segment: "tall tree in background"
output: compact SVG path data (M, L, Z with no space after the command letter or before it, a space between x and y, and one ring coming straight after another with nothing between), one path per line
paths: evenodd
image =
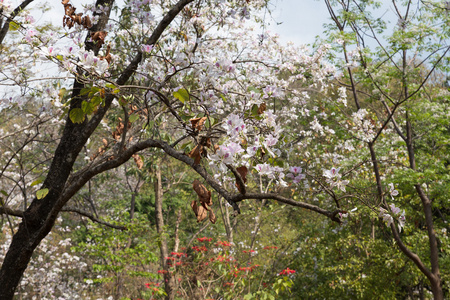
M444 225L446 218L441 214L445 207L445 196L442 192L442 186L449 187L448 176L448 140L449 120L445 112L449 107L448 90L443 85L447 80L450 45L448 4L437 1L392 1L389 5L397 24L388 24L385 19L372 17L384 10L383 2L335 1L325 0L332 22L328 31L338 55L333 58L340 67L344 75L336 80L338 85L348 92L353 103L348 103L347 113L354 117L346 128L359 127L360 133L355 133L355 137L368 149L376 191L367 204L375 209L381 205L380 216L387 220L392 231L392 235L401 251L412 261L428 279L435 299L444 299L440 265L440 250L435 227ZM401 211L393 200L398 195L393 182L401 184L404 198L420 199L422 213L415 216L428 237L429 258L421 257L416 253L411 245L407 245L399 234L405 218L400 216L398 230L391 216L386 211L399 215ZM402 207L412 204L399 199ZM387 180L392 180L387 194ZM414 210L419 207L414 202ZM388 146L388 139L393 143Z

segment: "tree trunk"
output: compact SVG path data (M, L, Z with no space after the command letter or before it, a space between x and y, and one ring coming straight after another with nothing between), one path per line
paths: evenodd
M219 198L218 197L221 213L222 219L224 223L225 231L226 229L227 240L229 243L233 243L233 228L231 224L230 219L228 208L223 203L222 197L220 195Z
M161 262L164 273L164 284L166 295L167 293L166 300L173 300L175 295L175 282L173 276L170 274L169 269L167 257L169 257L166 235L164 233L164 222L162 208L162 201L163 195L161 175L161 170L157 165L155 172L155 181L154 185L155 199L155 216L156 222L157 232L160 237L161 241L160 246Z

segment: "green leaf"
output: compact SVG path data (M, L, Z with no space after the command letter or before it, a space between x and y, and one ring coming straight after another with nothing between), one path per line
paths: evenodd
M85 101L83 101L82 104L82 109L85 114L89 115L93 113L94 109L94 105L92 103Z
M32 187L39 184L43 182L43 177L41 177L32 182L30 186Z
M9 30L14 31L18 30L20 27L21 26L17 23L13 21L12 20L9 24Z
M81 123L83 122L85 118L85 114L83 110L80 108L75 108L70 111L69 116L72 122L75 123Z
M38 190L36 193L36 195L37 199L41 199L45 197L48 193L49 192L48 188L43 188L45 189Z
M89 93L90 92L90 88L84 88L80 91L80 95L85 95Z
M254 297L253 296L252 294L249 294L245 295L243 299L246 300L250 300Z
M94 96L93 98L92 96L91 102L93 106L98 106L101 102L102 104L102 100L103 100L100 96Z
M132 124L133 123L139 119L139 115L135 114L133 114L129 116L129 120Z
M253 116L258 116L258 109L259 109L258 105L254 104L251 109L251 112Z
M190 99L188 91L185 89L179 89L179 90L173 93L173 95L176 99L180 100L183 104Z
M116 89L117 88L114 84L110 83L107 83L105 86L108 88L112 89Z

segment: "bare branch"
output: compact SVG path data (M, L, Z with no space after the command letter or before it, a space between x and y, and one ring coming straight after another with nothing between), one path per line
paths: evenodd
M11 208L7 206L1 206L0 209L0 215L4 214L7 215L14 216L22 218L23 216L23 211L19 210L16 210Z
M112 224L104 221L89 213L85 211L75 207L66 207L61 210L63 212L73 212L83 216L88 217L91 221L116 229L123 230L127 230L127 228L123 226L117 225Z
M246 199L272 199L282 203L289 204L289 205L304 208L318 213L323 215L340 224L341 222L337 215L339 212L343 212L342 210L328 211L317 206L307 203L297 201L278 195L280 194L268 193L248 193L244 195L239 194L230 199L234 202L239 202Z

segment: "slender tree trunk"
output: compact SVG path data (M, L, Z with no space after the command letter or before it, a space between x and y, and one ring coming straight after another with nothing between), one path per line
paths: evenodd
M180 242L179 235L179 226L181 222L182 218L182 212L181 207L178 211L177 215L177 219L175 229L175 240L173 252L178 252Z
M220 195L219 198L219 202L221 213L222 219L224 223L224 226L226 231L227 239L229 243L233 243L233 229L230 220L229 212L227 207L223 203L222 197Z
M155 213L157 232L160 237L161 242L160 245L161 263L164 271L164 281L165 291L167 295L166 298L168 300L173 300L175 295L175 289L174 291L175 284L174 277L170 274L169 269L167 257L169 257L167 241L164 231L164 222L162 208L162 201L163 195L161 175L161 169L157 166L155 170L155 181L154 185L155 199Z

